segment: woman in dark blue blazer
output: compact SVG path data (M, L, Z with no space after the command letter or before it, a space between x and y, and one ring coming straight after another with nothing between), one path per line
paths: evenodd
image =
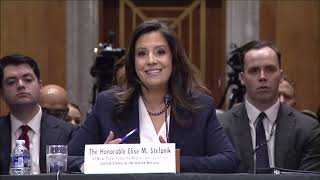
M125 59L125 65L127 84L121 88L114 88L99 94L91 113L69 145L69 155L83 156L85 144L109 143L175 143L177 148L181 150L181 172L229 173L236 170L238 163L234 149L225 134L216 117L213 98L209 96L209 92L195 76L195 72L179 41L171 30L165 23L158 20L150 20L139 25L133 33ZM138 131L123 142L121 138L136 127Z

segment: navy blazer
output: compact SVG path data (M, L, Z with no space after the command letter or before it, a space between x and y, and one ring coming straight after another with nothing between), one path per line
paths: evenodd
M43 112L42 114L40 130L40 155L39 159L40 167L40 173L46 173L46 145L66 145L70 140L73 134L77 128L74 126L62 120L47 114ZM8 174L10 165L11 143L11 125L10 116L0 117L0 130L1 134L0 141L0 174Z
M274 154L275 167L287 169L311 171L320 171L320 128L319 124L316 120L304 115L296 110L286 105L281 103L276 120L277 126L276 124ZM244 103L243 103L224 113L219 120L230 138L237 152L239 158L241 162L239 166L238 172L252 172L254 167L254 154L252 144L252 140L250 131L249 120Z
M203 106L192 115L181 109L177 109L177 114L182 118L188 118L193 117L191 126L187 128L184 128L178 125L175 119L171 115L169 131L169 141L176 144L176 148L181 149L181 172L200 172L223 173L233 172L237 168L238 162L234 149L219 123L216 117L213 99L206 95L201 94L197 99L197 103ZM115 137L122 137L135 128L138 128L138 132L133 134L126 142L129 143L140 143L139 131L139 114L138 97L135 98L130 106L122 117L121 122L115 121L112 119L113 113L113 95L111 91L104 91L98 95L96 103L87 119L79 130L74 138L69 142L69 154L73 156L83 156L85 144L100 144L104 143L110 131L114 131Z

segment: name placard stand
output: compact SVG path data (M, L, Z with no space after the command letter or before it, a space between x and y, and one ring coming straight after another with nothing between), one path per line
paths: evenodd
M176 161L176 173L180 173L180 149L176 149L176 155L175 153Z
M85 146L84 169L84 174L113 174L136 173L173 173L180 172L180 151L175 149L175 143L160 143L158 144L110 144L88 145Z

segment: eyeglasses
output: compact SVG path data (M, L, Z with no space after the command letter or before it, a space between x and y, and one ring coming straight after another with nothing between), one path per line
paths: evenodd
M66 114L67 116L67 113L68 109L64 110L60 109L52 110L53 109L42 108L42 111L46 113L56 117L60 119L63 119L64 121Z

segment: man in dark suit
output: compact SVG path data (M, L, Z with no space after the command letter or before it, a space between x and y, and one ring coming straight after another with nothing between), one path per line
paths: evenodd
M264 41L253 41L246 44L240 48L240 56L242 64L242 71L240 75L242 84L246 86L246 95L245 102L233 108L221 116L220 120L236 149L238 157L241 161L238 172L254 172L258 169L269 168L273 167L297 170L320 171L320 132L319 123L315 120L304 115L285 104L279 101L278 91L279 85L282 79L281 58L280 52L271 43Z
M10 163L10 154L15 145L15 141L18 139L24 139L26 142L26 146L30 152L32 161L31 164L31 174L37 174L46 172L46 161L45 157L46 151L46 145L57 144L65 145L70 140L75 129L73 126L48 114L42 112L41 108L38 103L40 92L42 85L40 78L40 71L36 62L32 58L21 55L11 55L2 58L0 62L0 75L1 87L0 92L3 99L8 106L10 111L9 115L0 119L0 130L1 134L0 143L0 161L1 165L0 174L8 174Z
M45 86L41 89L40 94L39 103L42 109L42 111L47 113L60 119L65 120L69 110L68 105L68 98L66 90L62 87L58 85L54 84L50 84Z

